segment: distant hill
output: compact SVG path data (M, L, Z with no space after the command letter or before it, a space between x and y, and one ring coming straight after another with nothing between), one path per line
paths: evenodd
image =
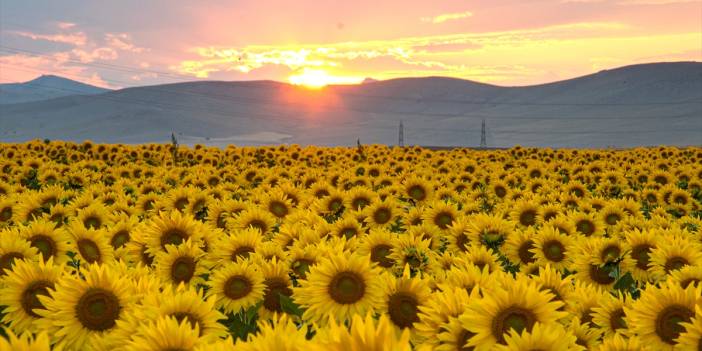
M1 109L0 141L21 141L39 138L120 143L168 142L172 131L182 143L257 145L283 143L326 145L355 145L357 137L363 143L397 144L398 123L403 120L405 145L460 146L475 146L479 144L482 119L486 121L488 146L497 147L514 145L564 147L628 147L646 145L702 145L702 62L678 62L636 65L603 71L574 79L527 87L504 87L458 79L438 77L396 79L312 90L273 81L234 82L202 81L129 88L88 96L73 96L21 104L5 105Z
M18 83L0 84L0 104L10 104L44 100L73 95L92 95L106 92L111 90L86 84L76 81L52 75L43 75L33 80L22 83Z

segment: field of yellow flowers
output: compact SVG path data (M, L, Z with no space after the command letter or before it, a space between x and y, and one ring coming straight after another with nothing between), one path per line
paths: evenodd
M0 350L536 350L701 350L702 342L702 148L645 148L625 150L558 150L515 147L508 150L481 151L465 149L434 151L413 147L360 146L356 148L284 147L175 148L159 144L130 146L47 141L0 145Z

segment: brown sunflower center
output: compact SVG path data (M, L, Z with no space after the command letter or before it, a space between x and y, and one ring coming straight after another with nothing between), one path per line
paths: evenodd
M235 275L228 278L224 285L224 294L229 298L233 300L237 300L242 298L246 296L251 292L253 287L251 281L246 276L242 275Z
M54 239L49 236L41 234L37 234L29 238L30 245L38 250L42 255L44 261L48 260L52 256L56 255L57 249Z
M45 309L45 306L38 300L38 295L49 296L48 290L54 288L54 284L48 281L44 280L38 280L29 284L25 289L22 294L21 299L21 305L24 311L29 315L35 318L41 317L33 310L36 309Z
M697 286L702 281L698 278L691 277L680 281L680 286L684 289L685 289L692 284L692 285Z
M636 267L642 270L646 270L648 268L649 260L649 255L653 247L647 244L640 244L633 247L631 253L632 256L636 262Z
M255 248L248 246L241 246L232 252L230 259L235 262L240 258L246 259L249 258L250 254L255 252Z
M186 240L187 240L188 236L186 233L177 228L173 228L167 230L162 234L160 239L162 248L166 249L165 248L166 245L179 245Z
M618 213L609 213L605 218L606 223L609 225L615 225L621 219Z
M279 201L272 201L269 205L269 211L274 215L280 218L285 217L288 213L288 207L283 203Z
M665 263L664 268L666 273L670 273L672 271L678 270L684 267L685 266L689 265L689 262L685 258L677 256L675 256L667 259Z
M518 333L520 333L524 330L530 331L536 321L536 318L533 312L527 309L517 306L512 306L501 311L498 315L494 317L492 324L492 332L500 344L505 344L504 335L509 333L510 330L514 330Z
M352 304L362 299L365 294L366 286L365 282L362 276L354 272L348 271L340 272L335 275L328 286L328 293L333 300L340 304Z
M335 197L331 199L330 199L328 203L328 210L331 212L335 212L339 210L343 205L343 201L341 198Z
M374 246L371 250L371 261L378 263L379 266L386 268L392 267L394 265L394 261L388 257L390 254L392 247L386 244L379 244Z
M616 260L621 254L621 250L619 246L615 244L611 244L604 248L601 253L601 259L605 262L610 262Z
M174 207L178 210L182 212L185 208L188 205L189 201L187 197L183 197L176 199L176 201L174 203Z
M87 216L83 221L85 228L94 229L98 229L101 225L101 219L96 216Z
M458 351L473 351L475 347L471 346L467 346L468 341L474 336L476 335L476 334L464 329L463 329L459 335L457 339L457 345Z
M461 233L456 236L456 246L460 249L458 250L464 251L464 252L468 250L469 238L465 234Z
M400 328L411 328L414 323L419 321L418 312L418 307L419 303L413 294L399 292L401 293L396 293L390 296L388 302L388 313L392 322Z
M413 199L418 201L422 201L426 198L427 194L426 190L420 185L414 185L408 188L408 195Z
M130 235L129 231L125 230L120 230L112 236L111 241L111 246L115 249L125 246L130 239Z
M518 251L518 255L521 261L524 263L528 264L533 262L536 260L533 253L532 254L531 249L535 247L534 244L533 240L528 240L524 241L519 247Z
M0 213L0 221L5 222L9 221L12 217L13 216L13 212L11 207L4 207Z
M525 226L533 226L536 222L536 211L532 209L527 209L520 214L519 219L520 224L524 225Z
M504 187L500 186L496 186L494 190L496 195L501 198L502 198L507 194L507 190Z
M101 253L97 243L90 239L80 239L77 243L78 249L81 255L87 262L92 263L97 262L101 262Z
M188 256L182 256L175 259L171 266L171 279L176 283L182 282L186 283L190 281L194 275L196 268L196 262L192 257Z
M151 266L153 263L154 258L148 253L146 245L142 245L142 247L140 253L141 262L145 264L147 266Z
M381 207L381 208L377 209L373 214L373 218L376 223L380 224L384 224L390 221L391 217L391 213L389 209Z
M358 197L352 200L352 207L357 210L363 209L364 208L370 204L370 201L366 198L362 197Z
M84 328L94 331L104 331L114 327L119 316L121 308L119 300L113 292L100 288L91 288L83 294L76 305L75 310L76 316Z
M619 308L611 313L610 316L609 320L610 324L612 330L626 329L627 325L625 319L624 320L625 314L622 308Z
M359 233L355 227L344 227L346 228L342 228L340 232L342 236L344 236L349 239L353 237Z
M562 262L565 258L565 247L559 240L550 240L544 243L543 247L543 251L544 255L549 261L556 262Z
M266 290L264 298L263 306L270 311L279 312L283 312L280 302L280 295L290 296L292 295L292 291L288 283L283 279L278 277L274 277L265 280Z
M695 313L687 307L682 305L674 304L669 306L668 306L658 313L655 323L655 330L657 335L664 341L669 344L674 345L676 340L685 330L685 328L680 324L690 322Z
M435 216L434 221L435 225L442 229L446 229L452 223L454 219L452 214L448 212L440 212Z
M609 275L609 274L605 269L600 267L597 265L590 264L589 274L590 278L595 282L602 285L607 285L612 284L615 280L615 278Z
M266 223L262 220L258 219L254 219L250 221L246 227L250 227L258 229L261 233L266 233L268 227Z
M595 226L593 222L588 219L584 219L579 221L576 223L576 229L581 233L586 236L589 236L593 234L595 230Z

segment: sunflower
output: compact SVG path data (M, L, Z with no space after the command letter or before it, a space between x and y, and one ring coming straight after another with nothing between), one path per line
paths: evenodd
M632 297L625 293L620 293L618 291L616 296L608 295L600 300L598 307L593 308L593 321L603 332L606 337L610 337L616 334L629 335L630 333L628 320L625 316L625 312L624 307L631 303Z
M387 258L394 262L393 271L399 274L404 271L405 265L409 265L410 269L413 274L426 274L432 271L435 267L434 258L436 254L430 247L431 243L427 240L423 240L421 236L416 236L405 235L396 237L395 244Z
M502 248L503 253L513 264L522 265L527 265L536 262L536 258L534 254L531 250L533 249L535 244L533 239L536 235L536 231L532 226L524 230L520 229L515 230L512 235L509 236Z
M81 223L73 222L68 230L71 236L71 251L76 252L81 260L90 263L111 263L114 259L114 251L112 247L109 243L107 234L104 229L87 229Z
M271 317L276 314L281 314L283 310L281 303L281 295L290 298L293 294L292 285L285 262L273 257L267 262L258 263L264 279L265 291L262 305L258 312L259 319Z
M419 339L423 340L423 345L433 348L437 347L441 343L447 343L450 339L454 340L461 335L463 329L462 324L451 330L451 335L446 336L447 341L436 337L446 330L446 325L453 319L458 318L466 309L466 302L470 300L469 293L462 288L446 286L444 290L433 292L430 299L428 299L424 305L419 307L419 322L414 324L415 332ZM477 289L470 295L477 299Z
M0 350L5 351L50 351L51 347L50 338L46 332L42 332L36 335L27 332L17 335L10 330L3 330L7 334L5 338L0 338Z
M203 276L207 271L202 260L204 253L199 247L190 240L188 240L178 246L168 245L165 252L158 252L155 258L155 266L156 274L161 278L164 283L176 286L182 283L188 286L196 286L204 282Z
M570 295L573 290L573 275L564 277L555 269L548 264L540 269L538 275L532 278L539 286L541 290L548 291L554 295L553 301L559 301L565 303L560 310L565 310L565 305L570 299Z
M361 225L356 218L350 216L346 216L334 223L333 234L339 237L345 237L348 239L355 237L364 233L364 230Z
M404 191L404 195L407 198L419 203L427 201L431 199L434 189L433 185L431 182L421 178L413 177L406 180L403 185Z
M12 221L16 223L25 223L30 222L42 217L47 210L42 206L41 199L36 194L32 194L29 196L23 196L21 202L17 204L11 212L13 213L13 217Z
M0 199L0 228L9 226L14 216L16 204L13 198L6 198L4 199Z
M408 330L398 333L393 330L391 319L383 315L376 321L370 313L365 315L365 319L362 315L354 315L351 323L350 330L344 325L338 325L332 318L326 335L321 337L324 341L314 344L311 350L320 351L337 351L356 350L379 351L389 350L400 351L411 351L410 334Z
M267 196L263 202L263 206L274 216L279 219L285 218L292 210L292 203L285 194L279 191L274 191Z
M155 351L178 350L192 350L201 345L205 345L205 341L200 336L200 331L197 326L193 328L187 319L179 319L175 317L167 316L162 316L153 322L141 326L126 344L123 345L123 350L128 351Z
M199 192L197 190L191 187L176 187L168 192L165 198L165 210L169 212L174 211L184 213L193 200L194 196Z
M123 214L115 219L115 224L111 226L107 229L107 232L110 244L115 251L115 256L119 258L123 257L126 253L126 245L130 241L135 229L139 223L138 217Z
M567 329L568 332L576 337L575 343L580 346L586 350L591 350L596 349L599 344L602 337L602 331L598 328L591 327L590 323L582 323L578 317L573 317L569 323Z
M379 268L372 266L366 257L358 255L352 255L332 254L331 256L321 259L319 263L311 268L306 280L300 282L301 286L294 289L294 301L306 309L303 315L304 320L323 322L327 316L341 321L348 320L355 314L363 315L376 310L382 303L382 288Z
M387 315L394 326L401 330L408 329L413 333L415 323L419 322L419 308L426 304L431 295L431 290L426 281L416 277L411 277L408 266L401 277L395 277L388 274L384 274L386 290L384 296L384 303L379 310Z
M76 217L74 217L74 221L80 224L86 229L100 229L111 224L111 219L105 207L98 204L94 204L81 209L76 212Z
M262 235L258 229L249 227L245 229L233 231L230 235L222 235L216 240L210 253L204 262L207 267L214 267L223 264L249 258L252 254L256 253L263 241Z
M678 235L670 234L666 234L660 241L657 247L651 251L650 258L649 269L654 277L658 279L663 279L673 271L678 270L688 265L697 266L702 265L702 246L698 243Z
M325 252L321 245L308 245L304 246L298 245L294 245L288 252L287 261L291 271L297 279L306 279L307 275L311 266L317 264L318 258Z
M611 264L617 262L624 267L630 267L636 264L634 262L626 253L627 247L623 245L619 238L612 238L599 237L595 238L588 238L594 247L594 251L591 251L592 255L595 259L595 262L600 265ZM626 261L632 261L630 262L624 262Z
M358 253L361 255L369 255L371 261L386 269L393 267L395 262L389 257L390 254L395 245L395 236L390 232L384 229L371 229L369 233L361 238L358 249Z
M177 211L173 211L169 213L162 212L157 216L144 223L143 231L147 239L148 250L148 254L154 257L160 253L165 252L168 246L179 245L188 240L192 242L199 242L203 236L203 232L208 229L201 223L195 220L188 215L184 215Z
M213 340L228 335L225 326L217 321L227 318L215 308L216 297L212 296L205 298L202 290L198 290L181 284L180 286L164 287L163 291L151 294L145 296L141 304L142 309L135 314L140 320L156 320L162 317L173 317L180 323L184 321L188 322L190 328L195 329L199 331L199 336L207 340ZM130 326L135 333L140 328L139 324Z
M565 313L557 311L564 303L552 300L554 296L549 292L540 290L537 285L523 278L518 278L512 282L504 285L504 289L495 291L490 295L486 295L481 299L470 301L468 307L468 312L460 316L460 320L466 330L476 334L468 340L468 346L473 346L477 350L487 350L491 349L499 344L506 345L506 338L512 329L519 334L523 331L532 332L535 323L553 323L564 317Z
M20 238L14 230L8 230L0 233L0 277L4 276L7 272L12 270L15 263L20 260L39 261L40 257L36 248L32 247L30 242L22 238Z
M275 225L276 221L276 217L270 213L259 208L253 207L244 211L233 221L232 229L236 229L257 228L264 236L270 233Z
M262 273L257 270L255 265L248 261L241 261L239 262L226 264L219 269L213 272L207 283L209 287L208 296L216 296L215 308L222 308L225 312L235 314L242 310L253 306L263 299L265 287Z
M496 272L501 270L498 253L492 249L482 245L471 245L466 253L462 257L466 263L476 266L481 270L486 269L490 272Z
M358 187L348 191L344 198L345 198L345 207L353 211L362 211L365 207L369 205L376 200L377 195L371 190L367 188L363 187Z
M528 227L533 226L537 224L537 217L539 210L539 206L531 201L520 201L512 205L513 210L510 213L511 220L519 225L523 227Z
M364 209L364 213L366 217L365 221L371 228L388 227L394 222L400 211L395 202L388 199L374 202Z
M458 317L450 317L448 321L441 326L439 334L434 337L435 341L425 340L424 344L420 345L417 349L422 350L451 351L458 350L469 350L473 348L466 346L468 340L476 334L466 330Z
M477 266L472 264L459 264L455 267L452 267L445 272L445 277L438 285L441 290L448 290L452 287L462 288L470 294L477 288L477 292L479 296L484 293L490 293L495 289L502 289L502 280L501 271L490 273L488 266L481 269Z
M627 317L631 324L632 331L637 333L642 341L661 350L672 350L677 338L685 331L684 323L689 323L695 315L696 304L702 292L702 288L698 286L690 286L685 289L676 284L665 284L659 287L652 286L646 289L638 300L625 309Z
M603 221L593 213L576 212L572 212L568 215L574 225L578 233L586 237L603 235L605 226Z
M629 254L632 259L633 265L626 268L632 275L634 279L645 282L652 279L652 275L649 269L651 251L658 246L660 238L651 231L635 229L624 233L626 243L630 249Z
M497 246L501 246L504 242L515 229L515 225L514 223L494 215L482 214L482 213L474 216L469 219L470 223L467 230L467 234L471 242L476 243L481 243L492 247Z
M38 328L48 331L57 345L68 350L92 348L101 342L103 337L115 329L118 321L134 307L134 288L130 280L126 277L116 275L107 265L98 265L92 264L81 270L83 279L75 275L63 275L57 282L54 289L48 289L49 296L39 294L35 295L46 309L33 309L33 311L42 317L35 322Z
M608 205L598 212L600 219L609 227L615 226L623 219L628 215L624 211L616 206L612 205Z
M497 345L495 350L518 351L545 350L560 351L568 351L578 349L576 344L577 338L573 335L567 332L560 324L555 323L543 324L536 321L530 331L525 330L520 333L513 329L509 331L509 335L504 337L506 345Z
M699 350L702 345L702 306L696 304L695 309L695 314L690 322L680 323L686 329L676 340L678 344L677 347L682 350Z
M677 270L672 271L669 276L670 281L678 284L684 289L691 285L695 286L702 284L702 267L698 266L689 266L689 265Z
M422 218L424 222L434 226L445 232L454 222L458 216L458 211L456 207L449 203L438 201L430 204L427 211L425 211Z
M11 329L20 332L28 331L36 333L36 325L32 323L40 317L34 310L46 308L38 300L37 295L48 295L48 290L53 289L56 283L63 274L62 266L54 264L53 259L49 257L47 261L32 262L24 260L17 261L12 269L0 281L0 298L5 306L2 321L9 325Z
M558 271L562 271L570 266L574 249L574 241L572 237L561 234L553 227L547 225L540 229L533 238L534 243L533 247L530 251L534 256L538 264L543 265L549 264Z

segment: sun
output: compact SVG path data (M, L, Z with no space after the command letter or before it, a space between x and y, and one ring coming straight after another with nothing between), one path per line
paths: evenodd
M361 82L363 78L332 76L327 71L319 69L313 69L305 68L300 73L293 75L288 78L289 82L295 85L298 85L313 89L319 89L331 84L356 84Z

